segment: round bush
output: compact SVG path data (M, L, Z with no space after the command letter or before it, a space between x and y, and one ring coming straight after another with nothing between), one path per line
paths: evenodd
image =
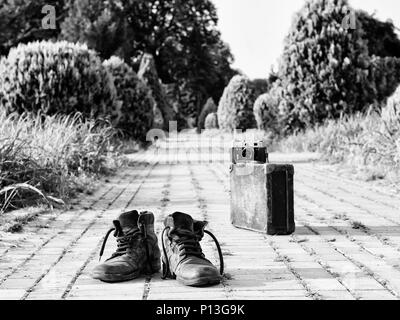
M271 89L271 91L262 95L258 97L254 104L254 114L257 124L258 129L267 131L276 132L278 131L278 123L277 119L279 107L280 99L275 89Z
M216 112L208 114L205 120L205 129L218 129L218 117Z
M391 131L396 131L400 130L400 86L399 86L396 91L388 100L386 105L382 110L382 114L381 112L382 119L385 123L387 128Z
M106 115L109 107L114 105L116 92L110 75L103 66L100 59L94 51L88 49L86 45L76 44L63 41L55 42L42 41L19 45L11 49L8 55L0 65L0 90L3 94L1 104L8 113L15 112L19 113L40 111L46 114L61 113L65 114L80 112L85 116L89 116L94 118Z
M104 61L103 64L113 77L115 87L117 94L117 108L110 110L109 116L112 123L115 127L123 131L127 136L144 141L145 141L147 132L152 128L153 120L153 102L151 98L149 89L146 86L138 77L131 67L118 57L113 56L108 60Z
M198 123L198 128L199 132L200 130L205 128L205 122L206 118L210 113L214 113L217 112L217 107L212 98L209 98L203 108L199 116Z
M220 101L218 108L218 120L220 128L224 130L232 131L236 129L246 130L247 129L251 129L255 127L255 121L253 111L253 106L255 98L254 95L254 91L248 78L240 75L236 75L231 80L227 87L225 89Z

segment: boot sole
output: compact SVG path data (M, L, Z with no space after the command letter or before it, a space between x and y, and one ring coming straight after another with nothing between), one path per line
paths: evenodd
M126 281L133 280L141 276L142 272L134 272L136 273L128 274L97 274L93 273L91 278L98 280L109 283L113 283L122 282Z
M144 276L148 276L150 275L143 272L136 272L134 273L125 275L121 274L92 274L92 278L98 280L108 283L113 283L124 282L136 279L143 275ZM152 274L158 273L158 271L153 273Z
M149 274L150 273L146 273L146 270L137 271L133 273L129 274L97 274L92 272L92 278L104 282L109 283L113 283L124 282L136 279L143 275L143 276L147 276L152 275L158 273L161 267L158 263L154 263L153 266L153 270L158 270Z
M221 277L210 278L210 277L199 278L191 280L187 280L177 277L176 276L176 280L180 283L186 286L199 287L210 286L220 284L221 280Z

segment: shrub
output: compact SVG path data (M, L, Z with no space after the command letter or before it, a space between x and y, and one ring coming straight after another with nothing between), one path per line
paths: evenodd
M217 111L217 107L213 99L211 98L209 98L203 108L199 116L198 123L198 131L205 128L205 121L207 116L212 113L216 113Z
M400 86L399 86L394 94L388 99L387 104L382 110L381 116L387 130L391 132L393 134L395 131L400 129Z
M354 115L344 116L336 120L327 120L322 124L288 136L283 139L278 143L280 151L289 152L319 152L322 158L331 162L340 164L341 168L345 168L344 164L350 165L351 169L359 174L361 178L369 180L380 178L400 179L400 122L393 121L389 127L384 118L372 110L366 113L358 113Z
M343 21L350 8L346 0L309 0L295 17L290 31L285 41L284 51L280 65L279 76L283 90L284 100L281 106L282 120L286 131L294 131L297 127L301 129L322 122L328 118L338 118L344 114L350 114L366 110L371 103L381 103L393 90L391 86L399 81L396 75L400 60L392 57L371 57L365 37L369 37L367 32L359 22L356 29L347 29L342 26ZM389 85L387 89L382 89L381 84L385 82ZM377 72L376 68L380 69L386 65L384 72ZM391 79L392 83L384 79Z
M208 114L205 120L205 129L218 129L218 118L217 113L213 112L213 113Z
M168 103L165 92L158 75L153 56L150 54L144 54L141 61L138 73L139 78L145 83L150 90L152 96L154 100L154 104L153 109L156 114L158 109L160 111L163 117L163 130L169 130L169 121L174 121L176 117L176 114L171 105Z
M255 121L253 111L253 104L255 99L253 90L249 79L243 76L237 75L231 79L231 81L225 89L218 106L218 119L220 128L224 130L232 131L236 129L246 130L247 129L251 129L255 127Z
M257 124L258 129L263 130L269 131L273 133L279 133L278 121L279 105L281 101L280 90L279 86L274 86L269 92L262 95L258 97L254 104L254 114Z
M73 116L57 115L52 116L36 115L24 115L19 117L15 115L6 115L5 110L0 110L0 212L10 206L19 207L36 203L36 201L44 199L51 202L54 197L66 199L72 196L78 191L90 191L93 176L107 173L118 165L112 142L115 132L112 127L92 120L84 120L78 115Z
M255 97L258 97L263 94L268 92L270 88L271 84L269 81L269 79L255 79L251 81L251 85L253 88Z
M147 132L152 128L153 120L153 107L149 89L146 86L138 77L131 67L127 65L124 61L114 56L102 63L112 75L114 80L114 84L117 92L118 107L109 114L112 122L115 127L122 130L127 136L141 141L145 141Z
M69 114L80 111L84 116L97 117L106 115L108 110L115 102L115 88L112 82L112 78L104 67L95 52L90 50L84 45L65 42L49 42L44 41L18 45L18 47L11 49L8 55L0 64L0 90L3 94L1 103L8 113L15 112L20 114L24 112L39 112L51 115L57 113Z

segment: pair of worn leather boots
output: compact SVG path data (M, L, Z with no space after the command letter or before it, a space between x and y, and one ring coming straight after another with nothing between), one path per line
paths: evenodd
M150 212L138 212L137 210L121 214L117 220L113 221L114 227L108 231L103 243L100 253L100 259L103 254L106 242L110 234L114 232L118 245L117 249L108 260L93 269L93 278L106 282L119 282L131 280L143 275L147 275L159 272L162 264L163 274L163 279L176 279L184 285L193 286L201 286L212 285L220 283L223 272L223 260L221 250L217 240L209 231L205 230L207 222L194 220L191 216L184 213L176 212L165 219L164 224L165 228L161 234L162 252L162 257L159 249L157 237L154 231L154 215ZM209 234L216 243L220 260L220 271L210 261L205 258L200 243L205 233Z

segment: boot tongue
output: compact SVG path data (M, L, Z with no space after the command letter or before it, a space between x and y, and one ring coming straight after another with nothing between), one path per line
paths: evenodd
M126 212L121 214L118 219L120 223L122 229L124 233L125 233L135 228L138 228L138 219L139 215L138 211L134 210L135 211Z
M194 231L197 236L201 239L204 237L204 230L208 223L207 221L199 221L195 220L193 226L194 224Z
M184 213L178 212L173 213L173 214L166 218L165 223L165 225L171 227L171 232L180 230L194 232L194 221L190 215Z

